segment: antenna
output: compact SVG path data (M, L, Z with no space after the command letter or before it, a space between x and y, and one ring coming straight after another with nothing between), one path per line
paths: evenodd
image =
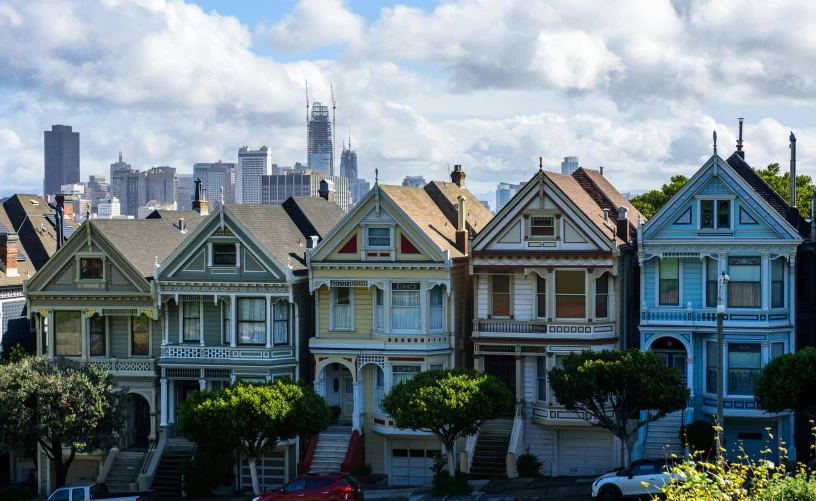
M335 175L335 142L334 136L336 133L336 103L333 92L333 84L330 84L331 93L332 101L332 151L331 172L331 176Z

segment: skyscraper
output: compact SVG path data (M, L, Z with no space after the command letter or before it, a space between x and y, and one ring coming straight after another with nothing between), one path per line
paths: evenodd
M138 213L138 208L153 200L163 203L172 203L178 201L178 176L175 168L163 166L151 168L147 171L142 172L132 169L115 171L111 188L112 195L120 200L121 210L123 214L135 217Z
M578 169L579 165L579 160L577 156L570 156L568 157L564 157L564 160L561 165L561 173L565 175L571 175Z
M109 190L114 190L113 189L114 183L115 173L121 171L125 171L127 172L131 170L131 165L127 163L123 162L122 156L122 152L119 152L119 158L118 162L110 164ZM111 191L111 194L116 197L118 197L118 193L114 193Z
M60 192L60 185L80 183L80 138L78 132L73 132L71 126L57 125L52 125L52 131L44 131L44 171L43 188L44 196L47 200Z
M220 203L220 198L223 191L224 203L229 204L235 203L235 198L234 194L235 188L235 163L224 163L220 162L212 164L207 173L207 196L211 207L215 207L216 202Z
M323 171L330 175L334 175L332 164L332 140L333 142L331 122L329 118L329 107L315 101L312 105L309 123L308 124L308 140L307 165L309 169Z
M424 188L427 184L423 176L405 176L401 186L405 186L419 188Z
M335 193L335 201L344 211L348 211L349 205L349 183L348 179L335 176L328 176L325 172L315 171L305 170L283 174L262 176L262 204L281 205L291 196L314 197L319 196L320 181L327 180L331 182Z
M351 141L349 137L349 144L347 149L343 144L343 150L341 155L339 171L339 177L345 177L351 180L358 178L358 171L357 156L356 152L351 149Z
M239 148L237 170L235 174L235 203L242 204L262 204L261 181L261 176L272 174L271 152L268 147L263 146L258 150L251 150L246 146Z
M506 183L498 183L496 191L496 214L498 214L502 209L516 193L520 187L518 185Z

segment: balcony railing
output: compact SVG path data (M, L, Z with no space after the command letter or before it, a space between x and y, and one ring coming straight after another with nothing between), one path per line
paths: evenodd
M717 313L715 308L694 309L690 308L673 308L660 307L641 309L640 317L642 325L672 325L695 326L716 326ZM727 308L724 315L724 324L735 326L743 325L748 326L755 325L759 327L774 325L779 327L790 323L789 310L768 310Z
M601 323L597 324L579 323L527 321L490 319L473 319L473 335L487 334L491 335L521 337L561 338L568 337L573 338L577 337L590 339L610 337L615 337L614 323Z
M175 358L179 359L209 359L270 360L291 357L293 356L293 350L289 347L284 347L275 350L267 348L238 346L237 347L221 346L211 347L189 346L179 345L181 346L162 346L161 351L161 359Z
M88 364L92 365L101 370L113 373L143 373L147 374L156 372L154 359L123 359L112 358L108 359L92 359L87 361Z

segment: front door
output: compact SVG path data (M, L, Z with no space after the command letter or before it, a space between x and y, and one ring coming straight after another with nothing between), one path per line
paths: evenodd
M661 358L666 366L671 368L675 368L680 372L682 384L686 384L687 366L687 357L685 351L659 351L658 354Z
M326 368L326 394L328 404L333 407L335 406L340 408L340 421L351 421L354 410L353 378L349 370L340 364L332 364Z
M353 378L346 369L344 377L344 385L343 400L341 420L351 420L354 412L354 391Z
M128 440L128 447L143 448L148 446L150 430L149 404L145 398L137 394L130 394L128 423L128 429L129 433Z
M490 355L485 357L485 372L495 376L502 380L507 386L515 397L516 393L516 362L514 357L508 356L502 356Z

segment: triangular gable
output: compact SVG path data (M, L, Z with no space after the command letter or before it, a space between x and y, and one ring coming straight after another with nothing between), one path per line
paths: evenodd
M702 195L710 196L725 195L733 196L743 202L737 208L736 204L732 210L740 210L756 222L763 221L769 230L775 233L780 239L797 240L801 238L788 222L771 208L733 169L729 164L715 154L691 178L641 229L641 238L645 240L654 237L659 230L670 225L687 224L696 229L696 222L692 216L691 205L695 200L695 196ZM742 212L740 212L736 221L742 222Z
M181 280L200 278L211 274L217 276L209 277L228 281L241 280L248 273L250 278L260 279L262 273L267 273L275 279L286 280L287 274L285 267L255 239L252 234L221 204L217 210L209 214L206 220L197 226L160 266L158 273L161 280L175 278ZM240 263L233 271L214 264L210 267L208 242L220 243L219 242L238 242L240 251Z
M94 226L92 220L88 220L77 229L73 235L26 284L26 292L32 294L48 291L72 292L80 294L99 295L100 288L81 288L76 285L77 268L77 258L83 254L91 256L105 256L105 275L104 289L108 292L147 294L151 293L150 284L116 249L99 229Z

